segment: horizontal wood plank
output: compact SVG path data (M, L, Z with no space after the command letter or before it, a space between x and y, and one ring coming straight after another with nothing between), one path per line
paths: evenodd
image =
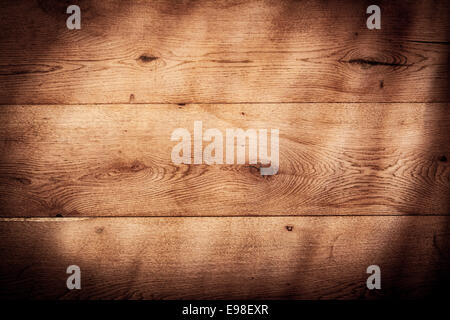
M0 221L0 298L67 299L269 299L281 298L334 299L398 297L408 298L434 295L441 289L448 288L450 263L449 258L450 231L447 217L320 217L186 218L95 218L9 219ZM77 264L81 269L81 290L70 291L66 287L66 267ZM368 265L378 265L381 269L381 290L368 290L366 286Z
M5 217L62 216L195 216L257 215L410 214L449 215L450 173L450 109L448 104L343 104L328 104L150 105L3 106L0 110L0 215ZM178 141L171 141L171 133L178 128L185 128L193 134L194 121L203 121L203 131L216 127L225 137L226 128L259 129L279 129L280 168L276 175L261 176L258 165L242 164L173 164L170 153ZM203 141L203 148L210 144ZM224 145L224 157L228 149Z
M5 1L0 11L0 27L2 34L0 45L0 104L61 104L108 103L276 102L449 102L449 80L450 1L376 1L382 11L382 30L368 30L366 26L366 8L373 3L369 1L246 1L134 1L130 2L106 1L77 1L82 11L82 30L67 30L66 25L66 8L72 2L52 0Z

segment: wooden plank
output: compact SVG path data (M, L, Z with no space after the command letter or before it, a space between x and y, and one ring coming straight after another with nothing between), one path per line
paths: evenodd
M3 219L0 223L0 298L67 299L260 299L284 298L332 299L399 297L406 298L430 296L449 286L449 257L450 231L447 217L416 217L412 216L382 217L348 217L337 217L169 218L89 218ZM66 287L66 267L77 264L81 269L81 290L70 291ZM370 291L366 287L366 270L369 265L378 265L381 269L381 290Z
M0 104L141 103L244 102L449 102L449 82L450 1L376 1L382 9L382 30L368 30L366 26L366 8L372 1L246 1L136 1L119 3L115 1L77 1L82 11L82 30L67 30L66 25L68 1L5 1L0 12L0 27L2 34L0 45Z
M448 104L341 104L315 104L163 105L3 106L0 110L0 213L3 217L64 216L200 216L249 215L416 214L449 215L450 173L450 109ZM257 165L188 164L173 164L170 153L178 141L171 141L171 134L177 128L185 128L192 134L195 121L202 121L204 130L216 127L225 137L226 128L259 129L279 129L279 172L272 176L261 176Z

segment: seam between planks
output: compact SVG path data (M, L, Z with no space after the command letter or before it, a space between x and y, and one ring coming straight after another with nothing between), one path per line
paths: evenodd
M4 104L0 104L0 107L5 106L82 106L97 105L101 106L114 105L188 105L192 104L199 105L238 105L243 104L250 105L273 104L441 104L450 103L450 100L446 101L379 101L351 101L347 102L343 101L329 101L325 102L313 101L299 101L267 102L141 102L137 103L121 102L107 103L109 102L95 103L50 103L12 104L8 103Z
M264 215L242 216L231 216L227 215L221 216L154 216L97 216L75 217L0 217L0 222L10 222L33 221L41 222L46 221L78 221L98 219L156 219L169 218L173 219L184 218L255 218L317 218L340 217L362 217L366 218L387 217L426 217L430 218L441 217L449 217L449 215L441 215L443 214L435 215L379 215L381 214L373 215L350 215L345 215Z

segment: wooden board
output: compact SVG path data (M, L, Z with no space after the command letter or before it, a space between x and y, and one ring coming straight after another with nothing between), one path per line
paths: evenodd
M297 104L187 105L3 106L0 110L0 211L2 216L137 216L183 216L356 214L361 215L388 214L449 214L450 174L450 109L448 104L397 104ZM280 129L280 169L275 176L262 176L257 165L173 164L170 153L178 141L171 141L171 134L177 128L185 128L192 133L196 120L202 120L204 130L217 127L225 137L226 128Z
M66 9L70 1L27 0L4 2L0 11L0 27L2 34L0 45L0 104L61 104L106 103L273 102L449 102L449 80L450 1L376 1L382 9L382 30L367 30L366 25L366 8L372 1L246 1L137 1L120 3L116 1L77 1L82 11L82 30L67 30L66 25Z
M215 299L334 298L338 299L396 297L422 297L437 293L436 289L448 288L450 262L449 257L450 231L447 217L323 217L183 218L111 218L9 219L0 221L0 298L69 299L143 299ZM70 291L66 287L66 267L77 264L81 269L81 290ZM369 265L378 265L381 269L381 290L369 291L366 286L366 270Z
M449 297L450 275L450 161L450 1L408 0L402 1L380 0L382 30L366 29L366 9L373 1L252 0L190 1L151 0L117 1L22 0L1 2L0 12L0 299L347 299ZM227 128L280 130L280 169L275 176L261 176L259 164L216 164L173 164L171 133L179 127L193 132L194 121L202 121L204 130L216 127L224 136ZM76 264L82 268L82 290L68 291L66 267ZM81 30L66 29L66 7L78 3L82 16ZM366 286L368 265L380 265L383 289L370 291Z

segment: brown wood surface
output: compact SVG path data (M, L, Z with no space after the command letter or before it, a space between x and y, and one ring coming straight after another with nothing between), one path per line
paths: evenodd
M436 296L450 287L450 161L450 0L308 1L271 0L175 1L99 1L13 0L0 3L0 298L63 299L273 299L280 298L337 299L408 298ZM192 134L194 121L203 120L203 129L216 128L225 134L225 128L280 129L280 170L275 176L260 176L259 165L174 165L171 160L171 133L177 128L187 128ZM66 29L66 7L78 3L82 12L82 30ZM381 6L382 30L366 29L366 8L373 3ZM68 291L66 268L74 263L82 269L82 290ZM373 264L381 266L382 290L366 289L366 268Z
M346 214L449 214L450 166L447 159L450 154L450 109L448 104L368 104L294 104L184 105L8 106L0 107L0 204L1 216L129 216L183 216ZM226 128L280 129L280 169L275 176L261 176L258 165L174 164L171 159L171 150L178 143L169 139L176 128L187 128L192 134L195 120L203 120L203 130L216 127L225 135Z
M448 285L450 264L449 255L450 234L447 217L415 217L411 216L383 217L267 217L191 218L116 218L4 219L0 221L0 257L0 298L24 297L37 299L52 298L71 299L75 298L90 299L122 298L133 299L151 298L156 299L293 298L339 298L421 297L434 294L435 287ZM382 290L369 291L366 287L367 267L375 264L381 267ZM65 286L67 266L77 264L81 269L81 290L68 290Z
M2 1L0 13L0 28L2 32L0 47L0 104L52 104L111 103L272 102L449 102L449 77L450 1L376 1L382 9L382 30L366 29L366 9L373 1L205 1L76 1L82 9L82 30L68 30L65 25L67 17L66 10L71 1L26 0L22 1Z

